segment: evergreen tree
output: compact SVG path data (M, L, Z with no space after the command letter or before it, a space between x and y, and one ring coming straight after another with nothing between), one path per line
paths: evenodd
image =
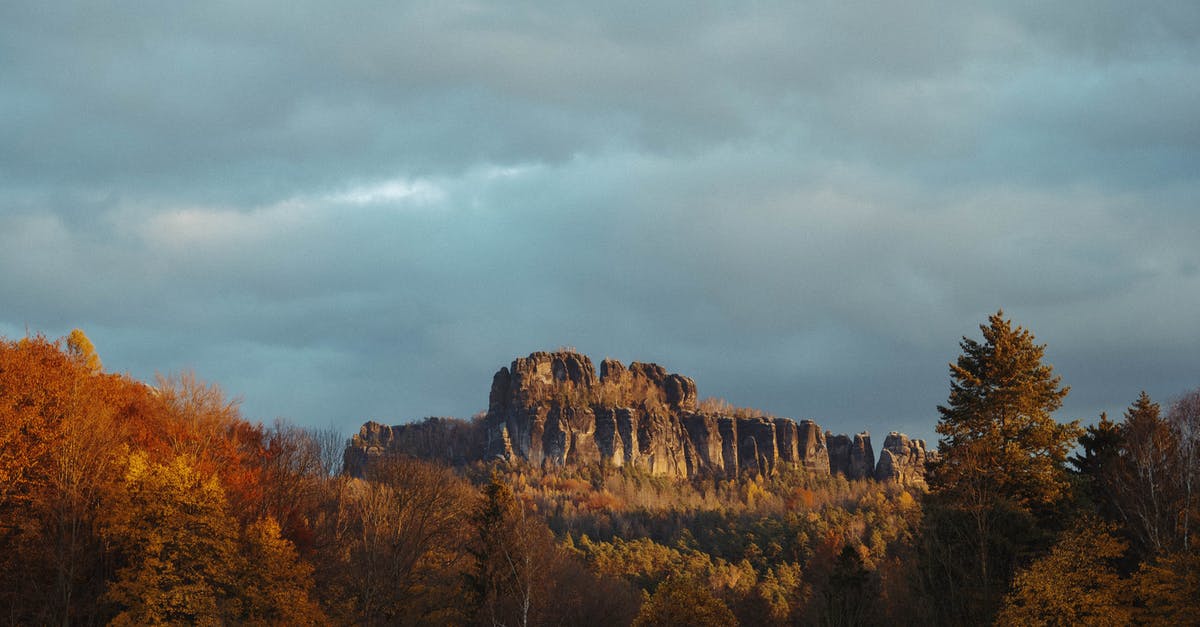
M1133 541L1135 553L1142 558L1167 551L1174 547L1176 540L1175 515L1182 499L1178 481L1178 451L1175 434L1168 423L1162 419L1160 406L1143 391L1138 398L1126 411L1120 428L1123 445L1110 485L1115 504Z
M951 389L947 405L939 407L940 460L934 465L928 480L932 491L926 524L926 535L952 544L946 552L926 553L926 557L939 563L928 563L929 585L954 592L935 597L945 622L974 622L991 620L1016 565L1022 558L1045 544L1054 525L1055 508L1069 493L1070 481L1064 466L1070 446L1082 432L1077 421L1059 425L1051 416L1068 392L1049 364L1043 364L1045 345L1036 344L1031 332L1006 320L1000 310L981 327L983 342L964 337L961 342L962 354L950 365Z
M848 543L841 552L830 575L828 585L823 594L824 606L818 621L822 626L837 627L871 624L877 621L873 614L874 605L878 596L878 583L872 573L866 569L859 550Z
M1051 365L1042 363L1046 345L1038 345L1029 331L1004 319L1002 310L989 317L989 324L980 326L984 339L982 343L966 337L959 343L963 351L956 363L950 365L951 391L947 405L938 407L940 418L936 429L943 437L939 443L941 462L933 478L935 489L952 490L964 483L982 482L981 488L991 496L1011 500L1023 508L1036 509L1052 504L1062 496L1069 484L1063 472L1063 464L1074 440L1081 432L1077 421L1064 425L1055 422L1050 414L1060 408L1070 388L1061 386L1061 377L1055 376Z
M1070 458L1070 462L1077 472L1089 477L1103 477L1117 461L1123 444L1123 438L1118 425L1109 419L1103 411L1097 424L1088 426L1078 440L1081 451Z
M1107 521L1121 521L1120 512L1114 498L1115 483L1122 463L1121 456L1125 442L1120 426L1107 418L1107 413L1102 413L1097 424L1088 426L1085 433L1078 438L1080 452L1070 458L1070 462L1079 476L1081 484L1080 497L1086 500L1090 507Z
M473 594L477 611L476 620L483 624L529 625L541 622L537 619L545 613L553 584L550 575L555 565L555 548L552 534L543 522L532 518L497 472L493 472L490 482L484 489L482 502L474 515L475 539L469 551L475 562L474 572L467 575L468 587Z

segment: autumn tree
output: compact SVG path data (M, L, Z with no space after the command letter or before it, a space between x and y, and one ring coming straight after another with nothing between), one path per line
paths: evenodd
M113 375L104 375L84 365L79 367L59 439L48 457L50 461L45 487L28 510L37 519L38 545L46 555L37 562L51 570L54 593L46 605L66 621L86 620L95 616L96 600L103 591L102 583L107 573L105 544L100 536L99 527L105 504L118 488L130 405L137 403L140 392L135 383Z
M160 432L152 436L151 441L157 449L160 439L167 447L161 459L168 459L180 455L190 456L201 473L217 475L225 492L230 510L241 525L248 525L267 514L264 510L263 460L268 458L265 428L260 424L253 424L243 419L239 408L240 399L227 397L219 385L203 381L190 371L176 375L156 377L155 392L165 418L157 426ZM290 520L280 520L285 525Z
M989 317L988 324L980 326L983 342L964 337L960 343L962 354L950 365L951 389L947 405L938 406L939 460L929 477L932 496L926 530L959 547L949 558L971 561L972 581L946 581L942 587L956 586L962 593L942 599L956 605L956 620L974 621L991 616L1019 557L1039 542L1039 524L1046 521L1055 504L1065 497L1071 484L1063 466L1068 452L1081 431L1077 421L1060 425L1051 416L1068 392L1049 364L1043 364L1045 345L1036 344L1032 333L1004 318L1002 310ZM967 574L945 566L934 571L955 577Z
M101 371L102 365L99 357L96 352L93 344L81 329L75 328L69 334L66 339L68 352L85 370L91 373L97 373Z
M306 551L310 549L313 541L313 521L319 505L321 485L329 477L318 438L311 432L277 418L272 425L261 432L262 438L257 457L258 473L257 482L261 489L257 517L272 517L279 525L283 536Z
M679 625L687 625L697 627L728 627L738 625L737 620L726 604L713 595L706 584L683 575L674 575L662 582L644 604L633 623L634 627L667 627Z
M997 624L1038 626L1061 625L1079 625L1116 626L1129 624L1131 617L1130 599L1123 598L1127 584L1118 577L1115 563L1124 553L1126 544L1113 535L1115 529L1112 524L1085 517L1072 527L1049 552L1016 575L1012 587L997 618Z
M180 455L166 463L155 462L142 452L134 452L128 458L122 489L109 505L104 534L117 550L122 562L104 597L116 609L113 625L179 623L204 625L237 624L322 624L326 619L311 597L311 568L300 561L293 546L279 535L279 526L268 517L242 529L230 514L225 494L216 476L200 472L191 456Z
M237 612L231 605L235 595L239 569L236 524L228 514L224 493L215 476L202 477L189 457L179 456L166 466L150 461L144 453L134 453L129 458L125 478L125 488L111 507L111 517L106 526L106 536L119 548L125 559L125 564L110 585L106 597L119 609L113 624L185 623L218 625Z
M1200 625L1200 556L1193 552L1176 551L1156 556L1145 562L1134 576L1135 591L1140 603L1134 616L1140 624L1161 625Z
M146 399L142 387L124 377L104 374L85 335L76 329L63 348L63 341L51 342L40 336L10 342L0 339L0 547L0 607L7 606L7 616L30 622L64 623L96 621L96 598L102 593L106 569L105 548L98 535L97 520L102 502L113 489L120 475L119 448L125 438L127 419L136 415Z
M338 505L343 531L336 548L346 557L342 576L337 582L355 602L355 622L367 624L408 624L457 622L462 620L458 586L466 555L460 548L466 543L474 494L468 485L448 469L410 458L397 456L381 458L370 468L367 481L355 480L347 486Z
M58 345L40 336L14 341L3 340L0 346L0 516L0 535L15 532L13 520L6 515L27 503L32 495L31 491L45 480L37 471L45 467L46 459L58 438L69 401L74 378L70 361L59 349Z
M279 525L269 516L245 528L240 542L242 570L238 573L237 590L239 603L237 621L242 624L263 625L290 625L301 626L326 624L327 618L311 593L313 588L313 567L299 558L295 546L281 536Z

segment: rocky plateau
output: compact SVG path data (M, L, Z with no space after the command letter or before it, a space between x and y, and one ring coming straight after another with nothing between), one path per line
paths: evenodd
M440 418L392 427L369 421L352 438L345 452L346 472L362 477L376 458L399 453L457 464L500 459L546 467L593 464L636 467L652 474L675 477L769 475L785 465L797 466L813 473L923 485L927 460L933 455L923 442L895 432L889 433L876 460L869 432L839 436L823 430L814 421L766 416L727 415L698 407L696 385L690 377L670 373L658 364L602 360L598 376L590 358L572 351L536 352L512 362L494 375L486 415L474 422Z

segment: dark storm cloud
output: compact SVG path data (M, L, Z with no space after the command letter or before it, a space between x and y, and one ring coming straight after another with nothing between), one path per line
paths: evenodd
M248 415L349 428L369 417L398 422L429 414L467 415L484 407L491 373L517 355L569 344L597 358L655 360L697 378L702 393L788 415L812 417L837 430L898 428L930 436L958 342L998 307L1034 330L1074 391L1063 418L1118 411L1143 388L1163 398L1199 384L1193 323L1200 308L1199 111L1200 12L1194 3L918 3L866 8L849 3L758 3L751 7L678 3L261 3L195 6L74 3L0 7L0 292L5 296L0 332L88 330L109 367L144 377L190 367L244 398Z

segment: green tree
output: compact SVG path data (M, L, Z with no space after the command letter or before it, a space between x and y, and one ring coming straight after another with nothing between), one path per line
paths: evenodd
M948 579L934 585L959 592L936 599L954 617L942 616L948 620L973 622L991 619L1018 559L1036 548L1053 522L1054 507L1069 494L1070 481L1064 467L1068 451L1081 432L1077 421L1060 425L1052 417L1069 391L1044 361L1045 345L1036 344L1030 331L1012 324L999 310L981 327L983 342L964 337L960 343L962 354L950 365L951 389L947 404L938 407L939 459L928 479L934 504L927 517L927 530L951 545L943 557L961 564L932 566L932 574ZM969 581L951 581L966 573L972 575ZM961 568L964 560L971 562L968 568Z
M1103 412L1097 424L1086 427L1086 432L1078 439L1080 451L1069 460L1082 480L1082 495L1103 518L1110 521L1117 521L1121 519L1119 510L1113 498L1114 482L1122 463L1121 454L1125 444L1122 432L1118 424L1108 419L1107 414Z
M1086 518L1081 520L1044 556L1016 575L1012 590L1005 598L1004 606L997 618L997 624L1038 626L1047 625L1125 625L1130 623L1131 609L1128 600L1122 598L1126 583L1119 579L1114 563L1123 555L1127 545L1113 535L1115 527L1095 519Z
M874 575L866 568L859 549L847 543L843 548L831 572L828 584L822 595L823 604L818 619L819 624L830 627L838 627L873 624L877 622L874 612L878 597L878 582Z

